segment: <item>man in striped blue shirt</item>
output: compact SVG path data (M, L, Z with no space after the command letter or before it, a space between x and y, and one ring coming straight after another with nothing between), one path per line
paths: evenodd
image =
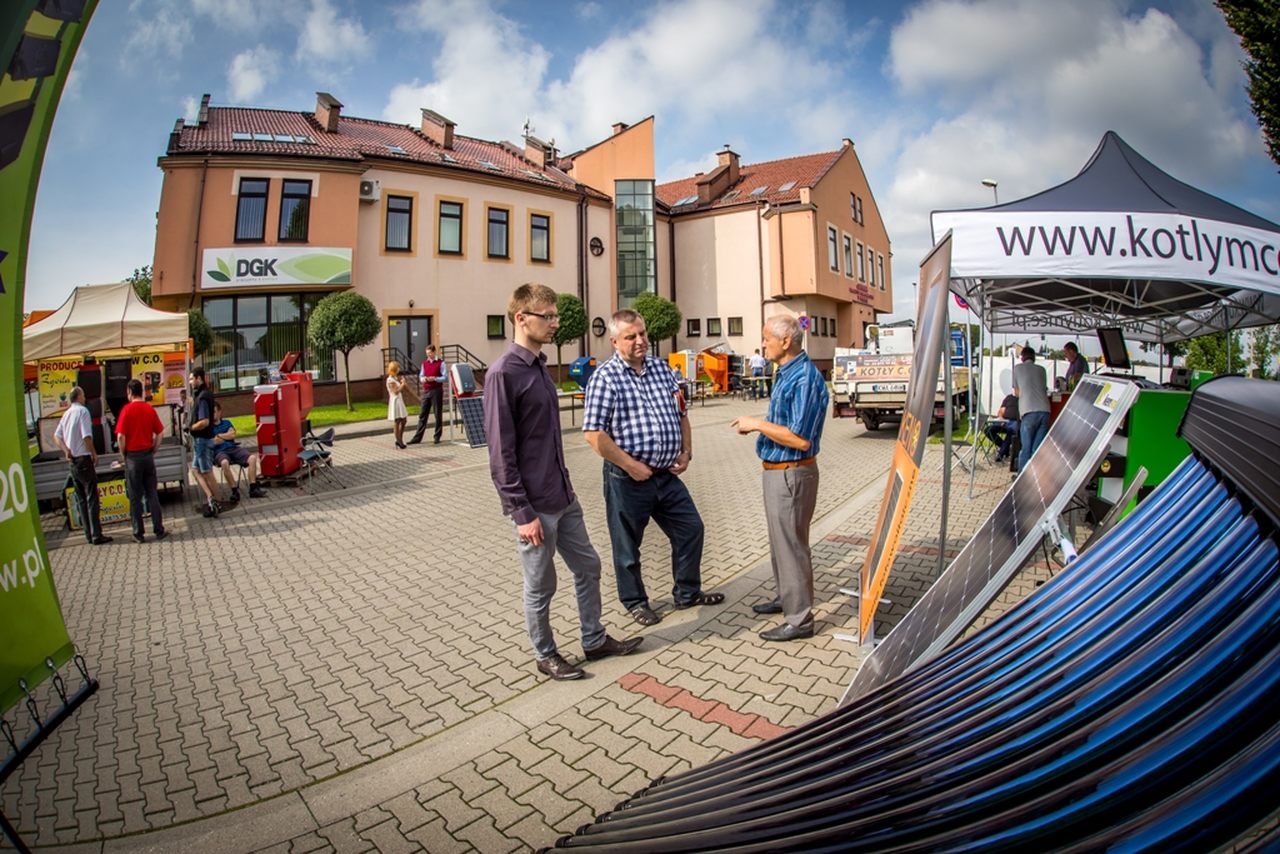
M777 314L766 321L762 333L765 357L778 365L770 403L765 418L750 416L736 419L732 425L742 435L759 432L756 449L763 466L763 492L773 571L778 593L776 600L752 606L756 614L784 614L784 623L759 635L766 641L786 641L813 636L813 574L809 538L819 482L817 459L829 395L823 378L801 347L802 331L794 316Z
M723 594L702 592L700 569L704 540L704 524L681 477L692 459L692 432L674 373L660 359L648 355L646 320L633 310L623 309L614 314L608 327L616 354L593 373L585 393L583 427L585 439L603 459L604 492L619 598L634 620L648 627L661 619L651 605L641 576L640 547L645 528L651 517L672 542L673 600L676 608L722 604Z

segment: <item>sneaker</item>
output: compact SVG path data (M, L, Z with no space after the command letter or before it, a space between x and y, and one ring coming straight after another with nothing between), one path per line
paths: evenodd
M241 499L241 495L240 491L238 487L233 487L231 490L230 497L232 502L236 502L238 503Z
M221 506L215 500L210 499L202 510L202 515L206 518L212 518L217 516L221 510Z
M570 663L557 653L543 659L537 660L537 670L557 681L575 680L585 677L585 671Z
M261 498L266 496L266 492L265 489L256 483L250 485L249 490L249 498Z

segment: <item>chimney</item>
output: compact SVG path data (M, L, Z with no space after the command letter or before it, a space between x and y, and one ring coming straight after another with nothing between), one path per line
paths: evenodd
M524 157L540 168L545 168L548 164L550 157L551 146L534 136L530 135L525 135Z
M841 149L853 147L854 144L852 140L848 138L843 138L841 146L843 148Z
M739 176L739 155L730 149L729 144L725 144L724 149L718 153L718 165L728 167L728 185L732 186L737 183Z
M421 108L422 117L421 128L422 134L445 149L452 150L454 146L454 130L456 123L429 109Z
M624 122L619 122L612 125L612 135L616 135L627 129L628 129L629 125Z
M340 111L343 105L327 92L317 92L317 102L315 114L315 118L326 133L337 133Z
M176 153L179 148L180 135L185 126L184 118L178 118L169 138L167 153L172 154Z
M208 117L210 94L205 92L202 96L196 124L203 126L207 123Z

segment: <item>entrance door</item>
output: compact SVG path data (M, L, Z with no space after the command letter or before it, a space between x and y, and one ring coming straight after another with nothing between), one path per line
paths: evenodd
M426 348L431 342L431 318L420 316L393 317L388 318L389 346L400 350L409 359L409 364L402 366L403 371L417 371Z

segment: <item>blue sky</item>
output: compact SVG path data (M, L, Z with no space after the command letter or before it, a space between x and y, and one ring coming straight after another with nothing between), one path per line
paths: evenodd
M156 165L176 118L193 118L203 92L216 104L311 110L320 89L344 102L344 114L417 124L421 106L453 118L461 134L517 141L527 117L537 135L570 152L608 136L611 123L655 115L659 182L707 169L726 142L750 162L835 149L843 136L853 139L891 236L897 311L906 313L918 264L928 248L930 210L990 204L993 195L981 179L995 178L1001 202L1032 194L1075 175L1109 128L1172 174L1274 221L1280 220L1280 176L1266 154L1244 92L1243 52L1215 8L1204 0L1166 0L1155 5L1119 0L926 0L918 3L738 0L503 2L499 0L423 0L390 3L338 0L102 0L85 36L53 128L36 206L27 275L26 308L55 308L79 284L117 281L151 260L162 175Z

